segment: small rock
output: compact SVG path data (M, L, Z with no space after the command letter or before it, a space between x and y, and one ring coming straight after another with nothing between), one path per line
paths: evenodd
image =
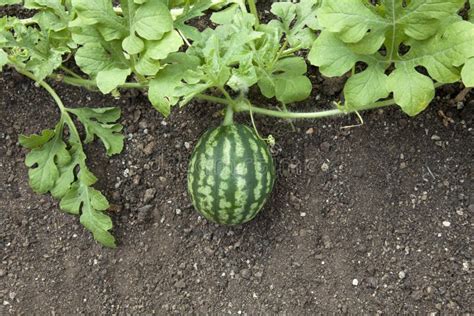
M6 271L4 269L0 269L0 277L2 277L6 275Z
M327 163L323 163L321 166L321 170L324 172L327 172L329 169L329 165Z
M403 280L404 278L405 280L406 275L407 274L403 271L400 271L398 274L399 279Z
M184 142L184 145L186 149L190 149L191 146L189 142Z
M153 153L156 146L156 143L157 142L153 141L149 143L144 147L143 151L145 155L149 156Z
M146 221L149 217L151 212L152 206L153 205L146 205L138 209L138 211L137 220L142 223Z
M423 295L423 291L421 290L418 290L414 291L411 295L412 298L417 301L421 299L422 299Z
M181 215L182 211L181 209L177 208L175 212L176 212L177 215Z
M143 202L146 204L152 200L155 196L156 192L156 189L152 188L150 188L146 190L144 195Z
M186 286L185 282L183 281L185 280L180 280L175 283L175 287L179 289L184 289Z
M304 132L308 135L310 135L314 134L314 128L310 128Z
M405 169L407 166L405 162L401 162L400 165L400 169Z
M249 279L251 275L251 273L249 269L244 269L240 271L240 276L241 274L242 278L247 279Z
M368 277L367 280L367 284L369 288L371 288L375 289L377 286L377 279L374 277Z
M330 144L328 142L324 142L320 144L320 150L324 152L329 152L330 150Z
M442 140L441 139L441 137L437 135L432 135L431 140L438 141Z
M353 279L352 284L354 286L358 286L359 282L358 279Z
M332 247L332 244L329 236L325 235L323 235L322 238L323 243L324 247L324 248L329 249Z
M212 249L208 246L207 245L204 249L204 251L208 256L212 256L214 254L214 250Z
M442 224L444 227L450 227L451 225L452 224L448 221L443 221Z

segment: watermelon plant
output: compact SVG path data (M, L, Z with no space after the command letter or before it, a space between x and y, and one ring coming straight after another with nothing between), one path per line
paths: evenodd
M124 144L119 108L80 108L65 105L50 83L61 82L118 97L123 89L138 89L146 93L153 107L166 117L170 115L173 107L186 105L195 98L222 105L225 110L223 124L204 133L193 152L188 170L188 189L195 208L210 221L234 225L249 221L260 211L272 190L275 179L275 167L266 142L272 143L273 138L261 139L252 115L265 115L283 119L322 118L396 105L412 117L425 109L435 96L435 87L462 81L467 88L474 86L474 23L468 0L340 0L304 0L297 2L275 2L271 8L272 20L261 21L254 0L156 0L121 0L118 7L110 0L0 0L0 5L19 5L34 12L30 18L4 16L0 18L0 68L8 67L31 79L48 92L57 104L60 114L58 124L35 135L21 136L19 142L30 151L26 158L31 188L38 193L49 193L59 200L61 210L76 215L99 243L115 248L111 218L107 215L108 203L106 197L93 186L97 180L89 169L83 146L97 138L102 142L108 155L120 154ZM307 75L307 60L327 77L346 76L344 99L333 104L332 109L313 112L289 112L287 106L310 98L313 85ZM211 19L210 27L199 31L188 22L205 14ZM273 108L256 105L250 98L257 93L277 103ZM235 113L248 113L253 128L232 123ZM84 135L78 132L77 124L84 126Z

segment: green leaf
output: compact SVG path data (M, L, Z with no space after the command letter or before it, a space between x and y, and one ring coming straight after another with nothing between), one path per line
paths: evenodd
M22 3L22 0L0 0L0 6L2 6L18 4Z
M155 78L150 82L148 94L151 103L162 115L166 117L170 114L171 108L179 102L181 96L178 92L177 89L183 85L182 80L185 74L188 69L196 68L199 64L199 60L183 53L174 53L168 60L169 64L155 76Z
M121 129L121 126L110 124L118 120L120 116L120 110L115 108L92 109L84 108L68 109L63 113L60 121L54 130L44 130L40 135L20 136L19 140L22 145L31 150L27 155L25 162L29 169L30 184L33 189L40 193L50 192L56 198L61 199L60 206L63 211L73 214L80 215L80 222L93 233L95 239L105 246L110 247L115 247L115 240L109 231L112 227L112 221L104 212L109 205L105 197L92 186L98 179L90 172L86 165L86 156L83 150L82 144L73 121L69 119L68 112L76 114L86 129L86 141L92 140L94 135L98 135L104 142L109 153L116 151L123 146L123 137L112 134ZM66 144L63 138L63 132L65 123L68 127L69 133Z
M272 5L271 12L278 17L279 17L281 21L280 26L283 32L286 33L288 41L291 47L296 47L307 48L311 47L312 42L316 39L316 34L311 30L315 30L319 29L319 24L316 17L318 6L318 0L303 0L297 3L285 2L277 2Z
M169 10L166 5L159 1L149 1L139 7L136 12L134 19L134 27L136 32L142 37L148 40L158 40L162 38L164 34L171 31L173 27L173 20Z
M458 0L414 0L406 2L399 0L384 0L377 7L361 1L324 1L319 14L321 24L324 28L310 51L308 58L313 65L319 66L322 74L326 76L341 76L353 69L354 74L347 82L344 91L347 104L356 108L361 108L388 96L390 92L394 93L395 100L408 115L415 115L424 110L434 96L434 81L442 83L450 83L458 81L461 77L460 68L470 56L474 56L474 27L471 23L461 20L456 12L464 6L464 1ZM426 69L428 76L422 74L417 70L420 66ZM362 70L355 66L358 62L365 65Z
M134 55L139 53L143 51L145 47L145 44L142 39L141 39L134 34L133 33L127 37L123 40L122 45L123 49L129 53L129 54Z
M361 57L355 53L343 42L332 33L328 32L323 32L314 43L312 48L308 56L309 61L314 65L319 67L322 74L329 77L341 76L350 70Z
M344 0L337 1L324 1L319 12L319 17L321 25L329 31L333 33L337 33L341 40L347 43L355 43L361 40L371 32L383 29L387 38L391 36L395 43L390 43L389 50L393 46L398 46L405 36L418 40L424 40L435 34L442 21L448 17L456 15L458 11L464 6L464 0L416 0L410 1L405 7L402 0L385 0L382 5L377 11L374 6L366 4L362 1Z
M388 77L384 73L384 69L379 65L374 65L369 67L366 71L357 74L351 77L347 82L344 89L345 96L353 106L358 107L373 103L380 99L388 97L390 93L387 85ZM373 89L373 87L377 87L377 89Z
M85 143L91 143L96 135L103 143L107 153L109 156L120 153L123 148L123 144L124 136L120 133L123 128L121 124L114 124L120 116L120 108L110 108L79 108L69 109L69 112L75 114L84 126L86 133Z
M258 70L260 79L258 83L263 95L268 98L276 97L281 102L285 104L301 101L309 97L312 89L312 85L309 79L304 75L307 70L307 66L303 58L299 57L292 57L279 60L270 71Z
M389 76L387 84L391 92L393 90L395 102L400 105L404 112L411 116L414 116L418 114L426 108L435 96L435 90L433 82L430 78L419 73L414 68L402 67L397 69Z
M24 147L29 149L33 149L39 147L43 145L55 136L55 131L47 129L44 129L40 135L33 134L29 136L21 135L20 135L19 139L19 143Z
M0 49L0 69L1 71L2 67L8 63L8 55L4 50Z
M235 15L239 10L239 6L235 4L230 6L229 7L217 12L213 13L210 18L213 23L220 24L225 24L232 20Z
M101 92L105 94L109 93L120 85L124 84L127 78L131 73L131 69L124 69L112 68L114 69L100 71L97 75L96 80L97 86Z
M258 82L258 78L256 70L252 62L252 57L253 56L249 55L242 60L238 68L232 69L232 74L227 84L230 88L237 92L241 91L245 93L249 90L249 88Z
M23 138L19 141L27 146L31 146L32 150L26 157L25 163L29 168L29 183L33 190L39 193L45 193L54 188L56 180L59 178L60 174L59 168L67 164L71 159L71 157L62 138L62 125L59 124L54 131L54 135L51 139L51 131L45 131L40 135L32 136Z
M320 24L329 31L333 33L338 33L343 41L349 43L359 42L368 32L371 29L375 29L380 26L385 27L387 22L380 16L376 14L365 5L363 1L343 0L337 1L324 1L322 6L319 11Z
M79 19L72 25L95 25L106 41L110 41L116 39L121 39L125 37L128 32L128 30L125 24L125 20L114 12L112 2L108 0L97 0L93 1L87 0L72 0L72 6L77 13Z
M188 21L192 19L203 15L205 11L209 9L212 5L212 1L208 0L198 0L192 5L186 5L183 9L183 13L176 18L174 22L175 27L184 34L185 37L190 39L194 41L197 41L201 39L201 33L195 27L184 24Z
M96 240L106 247L115 248L116 246L114 237L108 231L113 227L111 218L103 212L109 207L109 205L105 197L98 191L83 181L79 180L74 183L72 187L64 196L61 200L60 204L60 208L72 214L77 214L81 213L80 221L88 230L92 232L95 240Z
M460 80L459 67L465 62L467 58L474 55L474 25L465 21L459 21L448 26L445 32L425 42L412 44L412 49L403 57L401 62L413 67L420 65L424 66L428 71L431 77L437 81L443 83L452 83Z
M77 64L81 69L84 72L94 77L98 75L99 72L116 68L121 69L128 68L128 64L127 64L107 50L100 44L96 43L87 43L78 49L75 55L75 59ZM111 51L114 50L117 54L118 45L114 47L111 47Z
M466 87L474 87L474 57L473 57L469 59L468 59L464 66L462 70L462 78L463 82Z

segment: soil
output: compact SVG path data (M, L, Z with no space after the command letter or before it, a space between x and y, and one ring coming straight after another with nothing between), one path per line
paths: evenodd
M474 93L469 94L465 101L457 104L453 100L460 90L456 85L441 89L431 107L416 118L409 118L396 108L363 113L364 124L358 127L343 128L357 123L356 117L294 122L294 129L285 121L259 117L256 121L262 135L272 134L278 141L273 151L278 167L278 180L270 201L254 221L239 227L223 227L205 221L193 209L186 191L186 165L192 149L202 131L221 122L220 108L212 104L195 102L182 109L175 109L169 119L163 119L141 95L123 95L119 100L77 88L53 84L67 106L120 106L123 112L121 123L125 125L126 147L122 154L107 158L100 143L95 142L87 146L89 166L100 180L97 185L112 203L113 232L119 242L117 250L106 249L97 244L79 223L78 218L60 212L56 201L47 195L36 195L29 187L24 159L26 152L17 143L19 134L36 133L55 124L59 113L47 93L11 70L6 70L0 76L0 228L0 314L179 314L190 313L237 314L376 313L383 314L410 313L468 314L474 312L472 274L474 261L472 247L474 204L472 175L473 145ZM312 68L314 88L312 99L298 106L299 111L325 106L338 99L342 88L341 80L323 80ZM243 122L249 122L247 115L238 117Z

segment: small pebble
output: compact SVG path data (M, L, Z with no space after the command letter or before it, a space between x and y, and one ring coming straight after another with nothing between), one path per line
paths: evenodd
M324 172L327 172L329 169L329 165L327 163L323 163L321 166L321 170Z
M249 269L244 269L240 271L240 276L241 274L242 278L247 279L249 279L251 275L251 273Z
M452 224L448 221L443 221L442 225L445 227L450 227L451 225Z
M357 286L359 283L358 279L353 279L352 284L353 286Z
M400 271L398 274L399 279L404 279L406 277L406 273L404 271Z

